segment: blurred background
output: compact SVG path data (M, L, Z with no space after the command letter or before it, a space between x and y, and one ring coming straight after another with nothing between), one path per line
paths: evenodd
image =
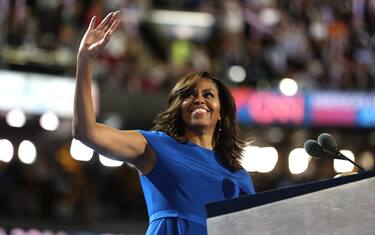
M146 208L136 169L99 155L72 138L71 131L76 53L80 41L92 16L102 19L110 11L121 9L123 22L95 64L93 90L98 121L120 129L149 129L157 112L163 110L167 94L176 81L191 72L207 70L230 87L236 100L242 137L254 143L245 149L244 167L250 172L257 192L318 180L331 178L343 172L355 172L359 170L348 163L330 159L312 159L302 148L306 139L316 139L320 133L327 132L334 136L341 151L368 170L374 169L375 131L375 0L225 0L117 0L97 1L57 0L0 0L0 234L92 234L101 233L144 234L148 222Z

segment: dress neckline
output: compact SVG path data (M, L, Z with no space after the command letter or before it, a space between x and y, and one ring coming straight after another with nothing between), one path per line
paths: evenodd
M212 149L209 149L201 146L190 141L187 141L186 144L187 145L194 147L196 147L202 149L206 151L213 152L213 153L216 152Z

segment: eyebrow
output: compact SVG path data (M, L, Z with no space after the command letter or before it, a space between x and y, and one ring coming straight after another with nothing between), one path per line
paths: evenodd
M212 88L210 88L202 90L205 92L206 91L212 91L216 92L216 90Z
M211 91L215 93L218 93L218 90L216 90L213 88L208 88L201 90L204 92ZM187 92L192 92L190 91L196 92L197 90L196 86L195 88L188 89Z

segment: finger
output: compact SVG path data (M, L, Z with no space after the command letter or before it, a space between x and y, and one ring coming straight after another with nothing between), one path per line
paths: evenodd
M116 30L118 26L121 22L121 19L115 19L117 20L113 21L110 27L107 32L109 32L109 36L111 36L115 30Z
M97 29L103 29L108 23L112 17L114 13L112 12L110 12L101 22L98 26Z
M90 21L88 28L83 37L81 41L80 46L81 48L84 45L85 41L90 30L91 30L95 27L96 17L97 16L93 16Z
M101 28L103 29L101 30L108 31L113 24L116 20L120 20L120 11L115 11L117 12L114 12L112 16L106 24L105 27Z
M98 48L100 49L104 47L108 42L110 38L111 35L110 35L109 31L107 31L104 36L98 43Z
M120 11L116 11L115 13L114 11L113 17L116 19L120 17L121 16L121 12Z
M93 29L95 26L96 16L93 16L91 19L91 20L88 27L89 29Z

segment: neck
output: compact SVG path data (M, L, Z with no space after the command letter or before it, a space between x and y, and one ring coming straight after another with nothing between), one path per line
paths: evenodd
M212 150L214 146L213 145L213 131L205 130L198 130L200 131L190 129L186 129L185 134L185 136L186 140L191 142L202 147Z

